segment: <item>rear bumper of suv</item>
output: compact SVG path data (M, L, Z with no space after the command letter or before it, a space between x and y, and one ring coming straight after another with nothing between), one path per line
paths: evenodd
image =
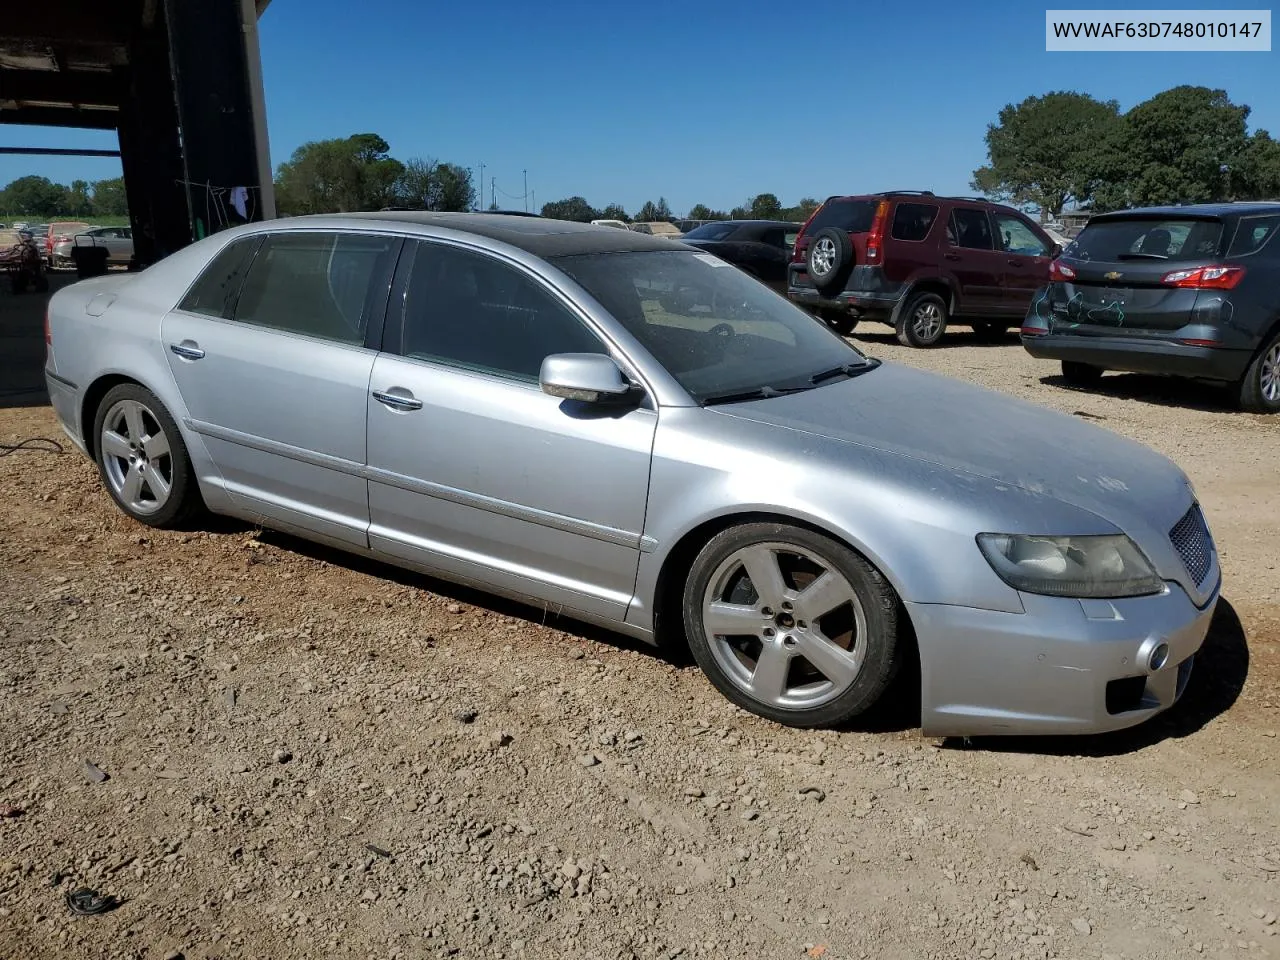
M823 292L818 290L809 279L805 264L790 264L788 268L787 296L795 303L806 306L838 309L860 316L889 316L902 300L907 285L889 280L880 266L856 265L842 289Z
M1111 370L1153 374L1162 374L1223 381L1235 381L1242 377L1251 357L1250 351L1184 344L1174 341L1139 337L1087 336L1050 333L1041 335L1022 335L1021 342L1032 357L1079 362Z

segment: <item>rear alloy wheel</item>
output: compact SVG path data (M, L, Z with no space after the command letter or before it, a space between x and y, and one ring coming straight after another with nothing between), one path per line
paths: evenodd
M185 445L174 421L154 394L137 384L121 384L108 391L99 406L95 420L95 457L103 481L114 500L129 517L152 527L167 528L181 526L202 504Z
M693 564L684 592L684 621L692 653L709 680L730 700L750 712L786 725L805 728L837 725L871 708L891 683L899 666L896 594L879 572L851 549L811 530L782 524L754 523L723 530L704 547Z
M851 240L845 231L832 227L828 227L817 231L811 240L806 257L806 269L811 282L820 291L826 293L842 288L849 275L853 261L853 249Z
M922 292L913 297L901 312L896 327L897 338L903 345L918 348L925 348L934 346L943 338L948 322L948 306L940 295L930 292Z
M818 313L819 318L832 330L843 336L849 336L857 325L857 319L847 312L828 308L821 308Z
M1069 361L1063 360L1061 366L1063 379L1072 386L1085 387L1096 386L1100 381L1104 373L1104 368L1076 361Z
M1254 358L1241 381L1239 403L1242 410L1253 413L1268 414L1280 412L1280 333L1276 333L1263 347Z

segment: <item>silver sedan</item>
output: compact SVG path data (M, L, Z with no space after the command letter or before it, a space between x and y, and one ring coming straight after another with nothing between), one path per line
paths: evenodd
M98 466L107 491L131 518L160 528L189 523L204 508L543 606L652 642L687 643L709 680L736 705L787 725L840 725L880 700L911 653L919 656L923 731L930 735L1103 731L1133 725L1174 704L1184 689L1219 596L1219 560L1191 485L1179 468L1147 448L1067 416L865 355L760 283L711 255L640 233L539 219L472 214L387 213L260 223L212 235L141 273L84 280L53 296L46 376L64 430Z

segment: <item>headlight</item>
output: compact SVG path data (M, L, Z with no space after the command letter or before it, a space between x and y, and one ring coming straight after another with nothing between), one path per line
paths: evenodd
M1015 589L1029 593L1079 598L1114 598L1147 595L1161 592L1165 586L1150 563L1134 543L1126 535L1102 535L1055 537L987 533L978 535L978 545L998 576Z

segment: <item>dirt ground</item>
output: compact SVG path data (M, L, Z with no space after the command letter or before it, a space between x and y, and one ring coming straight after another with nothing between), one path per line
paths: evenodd
M1280 537L1280 421L1233 413L1213 389L1110 375L1096 393L1070 390L1012 340L990 347L959 329L936 351L906 351L875 326L855 338L869 353L954 375L1087 418L1170 454L1193 478L1222 552L1225 597L1185 699L1175 710L1138 730L1101 738L958 742L926 740L912 726L909 697L870 729L814 733L783 729L729 707L695 670L616 636L284 537L214 520L192 533L151 532L118 513L83 458L24 449L0 460L0 814L0 868L0 956L25 958L624 958L1100 958L1280 956L1280 689L1280 579L1275 568ZM47 406L0 408L0 443L60 435ZM75 917L63 898L81 885L120 899L112 912Z

